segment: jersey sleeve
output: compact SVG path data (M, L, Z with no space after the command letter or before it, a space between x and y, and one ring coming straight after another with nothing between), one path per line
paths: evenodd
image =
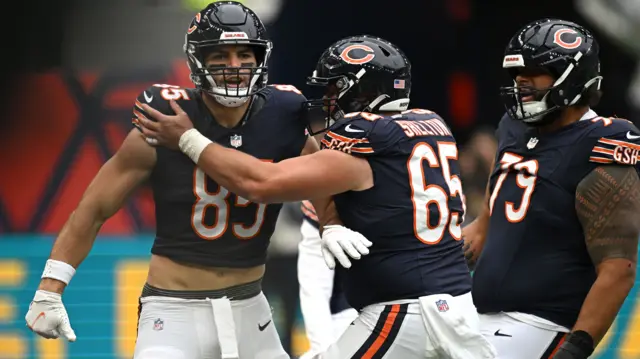
M165 85L154 85L147 88L138 95L134 103L132 111L132 125L141 131L140 119L144 118L153 121L155 120L143 110L142 105L145 104L165 114L174 114L174 113L169 104L169 100L173 99L177 101L182 100L189 100L190 96L185 90L178 87L179 86Z
M326 133L321 142L322 149L327 149L338 150L359 157L365 157L384 154L397 142L403 137L402 132L398 126L392 123L390 118L372 114L365 113L347 114L345 118L335 123Z
M273 84L268 86L271 91L279 109L283 110L285 117L294 119L290 126L293 136L293 142L291 145L296 155L300 154L305 146L308 135L306 127L306 118L303 105L307 100L303 93L294 86L292 85Z
M594 125L595 128L590 132L589 151L588 162L599 165L608 165L610 164L635 166L640 172L640 130L629 121L623 119L607 118L600 117L593 120L600 123Z

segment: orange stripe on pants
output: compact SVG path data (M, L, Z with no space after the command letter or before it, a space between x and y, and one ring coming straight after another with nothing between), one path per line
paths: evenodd
M395 321L400 308L400 304L393 304L391 310L386 319L383 327L380 333L374 342L371 346L362 357L362 359L371 359L377 352L388 337L390 331Z

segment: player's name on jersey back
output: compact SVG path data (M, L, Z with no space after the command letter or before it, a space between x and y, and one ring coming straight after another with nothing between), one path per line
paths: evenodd
M395 120L394 122L402 128L407 137L443 136L452 136L452 134L448 128L437 118L431 118L433 119L419 120Z

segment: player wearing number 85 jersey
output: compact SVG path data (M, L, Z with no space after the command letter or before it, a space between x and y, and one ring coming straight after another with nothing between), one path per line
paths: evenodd
M597 42L588 30L574 23L552 19L544 19L529 24L515 34L507 47L503 63L515 82L515 86L502 88L508 113L500 122L497 134L499 142L495 165L490 178L484 214L463 230L468 254L471 260L482 250L474 272L473 289L474 301L480 313L483 333L496 346L500 359L583 359L588 357L608 330L634 282L640 226L640 181L639 177L640 131L627 120L599 117L591 108L599 98L600 76Z
M494 358L494 349L480 334L478 317L470 295L471 278L462 253L460 224L464 215L464 198L459 177L456 143L448 127L438 115L428 110L407 110L411 85L410 64L400 49L386 41L372 36L356 36L340 40L323 53L308 83L324 87L325 98L308 102L309 111L321 113L326 133L322 142L323 150L299 159L291 159L276 163L264 163L253 157L213 143L203 142L197 129L188 129L190 122L185 112L172 117L153 112L159 124L149 121L142 122L150 133L157 133L169 147L176 144L216 181L255 201L263 203L298 200L333 195L336 208L345 226L362 234L373 242L369 252L347 268L338 267L349 304L360 311L359 316L321 357L333 359L350 358ZM334 241L335 226L325 226L321 237L324 244ZM182 132L171 131L176 126L185 127Z
M33 330L44 336L73 335L59 297L74 271L87 254L102 223L117 211L136 186L148 179L153 189L157 227L147 282L142 291L135 359L261 358L269 359L288 358L278 337L269 305L261 290L267 248L282 204L256 204L212 180L181 152L166 148L148 146L155 141L134 128L129 134L120 149L101 169L56 241L40 287L25 319ZM187 30L185 48L195 89L184 89L169 85L154 85L139 95L133 108L133 123L137 126L149 116L143 105L164 113L172 113L169 101L177 101L189 114L196 128L220 145L236 148L267 162L277 162L319 149L318 145L305 134L305 122L300 117L304 96L292 86L266 84L267 65L272 43L266 39L264 26L253 12L239 3L222 1L211 4L197 14Z

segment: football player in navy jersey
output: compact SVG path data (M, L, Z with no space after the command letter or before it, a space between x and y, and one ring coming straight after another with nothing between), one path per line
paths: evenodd
M598 116L591 108L600 98L599 46L592 34L579 24L556 19L543 19L528 24L514 35L506 49L503 65L514 81L513 86L501 88L507 110L497 129L499 145L487 191L484 213L464 229L466 253L472 265L477 258L473 280L473 297L481 317L482 333L496 346L500 359L583 359L590 356L611 325L634 283L640 230L640 181L639 177L640 131L628 120Z
M212 180L183 153L162 147L150 147L138 129L132 129L115 155L102 167L56 240L43 274L43 279L26 316L27 325L35 332L47 338L63 337L76 340L60 296L78 266L88 254L101 225L118 210L138 185L149 179L154 194L157 229L146 283L142 291L135 359L263 358L272 359L289 357L282 346L272 318L271 309L261 290L268 245L282 205L257 203ZM170 101L177 101L193 120L193 125L210 139L224 146L233 147L267 162L277 162L318 150L318 144L306 135L301 108L306 99L294 86L284 85L267 86L267 64L272 47L262 23L255 13L238 2L222 1L211 4L197 14L188 28L184 47L195 88L181 88L169 85L152 85L138 96L133 109L133 121L136 126L149 115L144 107L171 114Z
M455 140L443 119L430 110L408 109L411 84L410 64L403 52L387 41L372 36L354 36L337 41L323 53L308 83L326 88L325 98L307 102L309 112L324 111L327 123L324 127L323 150L310 155L277 163L262 162L251 156L213 143L202 136L189 119L189 115L173 102L176 116L168 116L149 108L149 115L158 121L142 120L145 136L171 148L179 148L215 180L251 200L264 203L313 199L333 194L334 204L345 227L336 225L322 226L322 250L328 265L335 266L334 258L344 250L357 261L342 261L337 270L343 277L343 287L349 304L360 311L359 316L338 340L323 354L322 358L494 358L494 349L480 333L478 316L470 295L471 279L462 251L461 229L464 213L464 202L457 161L458 152ZM364 237L374 243L369 249Z

